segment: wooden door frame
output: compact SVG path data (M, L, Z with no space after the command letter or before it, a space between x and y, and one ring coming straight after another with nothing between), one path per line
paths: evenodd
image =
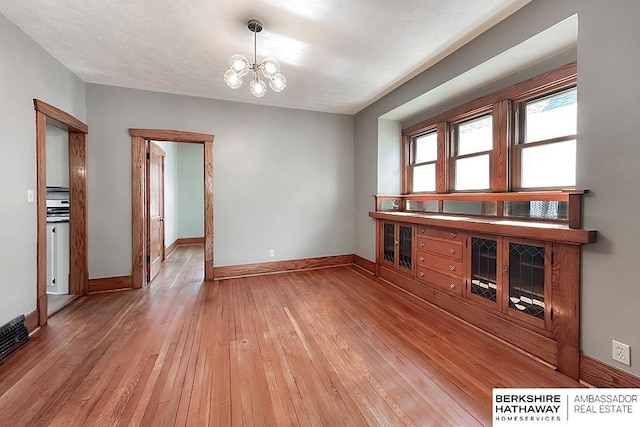
M38 99L34 99L34 108L36 112L36 183L37 205L37 294L36 304L38 316L38 325L43 326L47 323L48 313L48 300L46 292L46 134L47 123L68 132L69 154L70 235L69 293L75 295L84 295L88 293L87 221L87 188L86 179L88 126L69 114Z
M131 162L132 180L132 288L140 288L146 285L145 266L145 260L147 253L144 228L147 218L145 198L147 185L146 168L146 157L148 142L152 140L174 142L204 144L203 164L204 172L204 261L205 281L214 280L214 270L213 265L214 253L213 240L214 236L213 187L213 145L214 135L172 130L130 128L129 133L131 137L132 149Z
M165 261L166 249L164 240L165 234L164 209L165 205L164 200L165 186L164 179L165 177L164 168L166 153L160 146L150 141L148 154L152 152L153 146L161 152L162 164L162 181L161 185L162 191L162 202L160 208L161 213L163 218L162 223L162 232L163 240L161 258L161 262ZM151 196L150 185L148 185L145 192L146 196L145 211L145 226L146 246L150 251L151 245L151 208ZM150 282L152 280L151 275L151 262L147 262L145 270L146 280ZM151 174L151 163L147 161L145 174L149 183Z

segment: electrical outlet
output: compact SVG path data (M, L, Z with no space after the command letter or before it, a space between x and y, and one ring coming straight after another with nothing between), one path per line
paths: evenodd
M34 190L30 190L32 189L28 190L27 191L27 202L30 203L34 203Z
M630 346L620 342L612 340L612 356L613 360L617 361L626 365L629 366L631 365L630 358Z
M269 257L272 258L275 256L275 250L273 249L272 248L269 252Z

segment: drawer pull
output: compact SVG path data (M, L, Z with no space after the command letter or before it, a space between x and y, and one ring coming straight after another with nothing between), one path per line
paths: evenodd
M420 256L420 261L424 261L426 259L422 256Z
M398 245L399 243L398 239L397 241L396 239L394 242L395 245Z
M420 277L424 277L424 272L420 271L419 274Z
M450 251L451 254L455 254L455 249L453 248L451 248Z
M424 242L420 242L419 245L420 247L424 247Z
M425 232L425 228L420 228L420 233L424 234Z
M453 265L451 265L450 268L451 271L453 271L457 268Z
M454 289L456 285L453 283L452 283L449 285L451 289Z
M452 232L450 234L451 238L455 238L456 237L456 233Z

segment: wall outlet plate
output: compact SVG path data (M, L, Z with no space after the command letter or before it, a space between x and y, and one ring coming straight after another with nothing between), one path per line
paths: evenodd
M275 255L275 250L273 249L272 248L269 252L269 257L274 257Z
M617 361L626 365L629 366L631 365L630 356L630 346L626 344L613 340L612 341L612 356L613 360Z

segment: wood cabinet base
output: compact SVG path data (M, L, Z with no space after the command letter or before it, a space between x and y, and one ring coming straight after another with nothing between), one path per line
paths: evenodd
M584 230L568 230L586 237L578 242L564 229L550 223L546 234L539 233L540 224L510 223L509 229L497 228L480 220L450 218L446 220L403 212L393 213L373 212L369 214L378 220L376 258L378 276L439 307L492 335L556 367L558 371L574 379L580 378L580 245L595 240L595 234ZM437 221L447 221L445 226Z

